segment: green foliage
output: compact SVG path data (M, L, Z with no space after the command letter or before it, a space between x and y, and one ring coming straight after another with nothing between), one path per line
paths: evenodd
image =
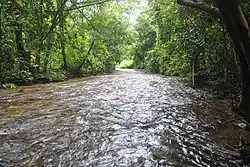
M153 20L151 19L153 19L150 15L150 11L146 10L142 12L142 14L138 20L138 24L135 27L135 29L138 33L138 40L136 44L136 47L134 59L135 68L145 68L145 58L148 50L149 52L154 46L155 45L156 33L153 26L152 27Z
M8 74L7 74L2 83L2 84L11 83L20 85L21 84L31 84L33 82L34 78L30 72L26 71L18 71L20 70L12 72Z
M122 60L120 64L117 65L117 68L131 69L135 68L134 67L134 61L132 60Z
M66 78L66 74L64 72L60 71L56 72L55 71L51 71L48 73L44 73L36 74L35 78L34 79L34 83L44 83L53 82L64 81Z
M38 0L23 1L18 0L14 1L0 1L0 83L4 84L8 83L23 84L58 81L65 79L65 76L72 76L71 74L75 73L83 75L96 73L111 72L115 69L116 64L120 62L123 58L129 57L134 50L134 46L133 42L136 36L129 25L128 17L124 13L132 6L128 3L122 2L107 2L94 5L99 2L94 0L93 5L80 8L82 4L75 0L69 1L65 3L61 0L56 1L44 0ZM89 54L87 54L91 41L94 41L94 45Z
M0 1L0 84L12 83L17 84L25 84L58 81L64 80L66 77L86 75L107 72L112 72L119 63L120 67L133 68L144 68L152 72L159 73L166 75L175 75L189 78L200 86L205 85L212 85L219 88L221 84L229 83L226 87L235 87L239 80L239 73L230 41L223 29L219 20L204 13L177 5L175 1L167 0L152 0L143 10L135 26L129 23L128 13L132 10L138 7L135 2L114 1L91 5L84 7L80 7L82 4L75 0L69 1L65 3L61 0L56 1L44 0L31 0L26 2L20 1ZM241 4L245 11L249 11L249 2L245 2ZM123 60L133 60L133 62L124 61ZM94 41L94 46L90 46Z
M136 26L139 36L134 57L135 64L137 68L144 68L150 71L167 75L175 75L189 78L193 80L194 84L199 86L206 85L212 85L213 87L221 90L221 85L223 84L229 89L237 87L239 82L239 73L237 65L230 41L222 27L221 23L218 19L196 10L182 7L172 1L158 0L156 1L150 1L148 8L141 15Z

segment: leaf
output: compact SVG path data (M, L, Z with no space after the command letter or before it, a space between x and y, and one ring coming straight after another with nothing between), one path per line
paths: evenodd
M23 6L23 0L16 0L16 3L20 5L21 6Z

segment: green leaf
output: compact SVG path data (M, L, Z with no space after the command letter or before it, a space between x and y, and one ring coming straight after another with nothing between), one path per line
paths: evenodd
M16 0L16 3L20 5L21 6L23 6L23 0Z

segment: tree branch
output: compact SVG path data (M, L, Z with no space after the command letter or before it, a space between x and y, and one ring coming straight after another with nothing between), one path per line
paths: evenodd
M94 1L93 2L95 3L91 3L80 6L76 6L73 4L74 5L71 5L75 7L70 7L69 9L62 9L65 7L66 3L69 0L64 0L63 2L57 11L53 11L56 12L54 17L52 21L52 24L49 29L48 33L46 33L46 34L42 39L43 42L49 35L58 24L59 23L58 20L61 13L65 11L77 10L81 8L97 5L103 4L104 3L110 1L110 0Z
M83 67L85 60L90 61L88 59L88 55L89 55L93 47L94 43L94 41L92 41L90 46L86 54L83 58L83 60L81 64L80 64L76 70L76 71L81 69ZM93 68L92 64L91 65ZM89 63L89 62L88 61L88 63Z
M196 2L188 0L177 0L177 3L184 6L188 6L189 7L198 9L207 13L215 16L220 17L220 14L219 9L211 5L204 3L205 2L199 3L201 2Z
M46 34L42 40L43 41L46 39L53 30L58 24L58 22L57 22L59 18L60 14L62 11L68 0L64 0L59 7L58 11L56 11L55 15L52 21L52 23L50 27L48 32Z
M67 11L77 10L78 9L92 6L97 5L103 4L112 0L104 0L102 1L95 1L92 3L86 3L88 4L84 3L77 3L80 4L84 4L82 5L75 5L75 4L71 6L67 9L64 9L59 12ZM57 10L47 10L47 12L58 12ZM72 7L73 6L75 7Z
M91 26L94 30L100 34L101 34L92 23L88 18L83 12L83 11L78 8L77 10L78 10L83 17L87 20L89 25L91 25ZM74 4L75 3L71 1L73 0L70 0L72 4L76 7L78 7Z
M75 7L70 8L68 9L63 10L65 11L69 11L78 9L91 6L103 4L104 3L109 1L111 0L106 0L98 2L88 4L82 5Z

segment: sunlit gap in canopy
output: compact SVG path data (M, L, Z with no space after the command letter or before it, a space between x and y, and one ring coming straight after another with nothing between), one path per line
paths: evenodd
M130 3L131 10L125 12L124 15L129 18L129 23L132 24L136 24L138 17L139 19L140 14L144 7L145 8L148 4L148 0L128 0L127 3Z

